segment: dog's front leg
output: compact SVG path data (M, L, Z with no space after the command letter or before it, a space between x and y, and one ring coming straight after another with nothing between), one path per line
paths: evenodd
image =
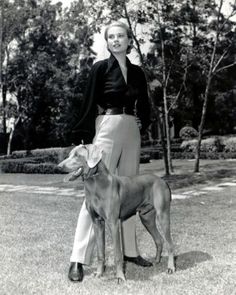
M94 219L94 228L96 240L97 250L97 271L96 275L97 277L101 277L103 275L105 268L105 221L99 217Z
M116 276L118 280L118 284L121 281L125 281L126 279L124 274L123 265L123 256L121 246L120 235L119 226L120 222L118 218L117 220L113 220L109 221L109 225L111 232L113 242L114 254L114 260L116 268Z

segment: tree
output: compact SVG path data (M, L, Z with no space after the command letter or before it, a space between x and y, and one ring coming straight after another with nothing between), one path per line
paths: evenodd
M1 1L0 10L1 17L0 40L0 99L2 102L3 132L6 138L6 122L8 114L7 113L7 101L6 99L8 91L8 78L9 80L8 73L10 59L14 49L14 42L22 33L25 29L26 21L25 15L25 11L21 9L24 1L16 0L14 2L6 0ZM17 13L14 12L17 10Z
M67 137L67 142L76 143L80 142L82 140L85 142L90 141L93 136L94 130L93 122L89 121L78 128L77 124L80 119L81 114L80 109L83 99L83 94L89 72L96 54L92 49L94 33L99 30L100 17L103 7L101 1L88 1L76 1L71 3L71 7L65 10L62 25L62 38L68 48L70 55L70 59L69 63L72 69L72 78L70 81L68 86L72 92L78 94L72 96L70 104L63 105L62 110L67 110L61 117L60 123Z
M173 1L150 1L147 3L140 2L138 6L132 6L129 0L129 5L124 2L124 16L133 32L136 49L139 54L141 63L148 74L149 83L153 85L155 80L159 80L162 87L162 95L157 98L153 96L155 92L150 90L151 102L154 113L159 123L161 134L165 166L167 176L173 170L171 158L170 120L170 115L176 107L179 99L184 89L188 66L188 60L186 52L186 47L181 46L182 31L180 27L180 23L177 18L179 11L181 2L177 1L173 5ZM145 42L145 36L138 37L137 30L138 26L142 26L146 27L148 24L149 30L149 42L151 42L150 50L146 56L142 53L140 45ZM162 108L164 120L164 125L161 121L159 108ZM165 148L165 140L167 144Z
M18 35L17 43L14 54L9 65L9 89L16 97L19 105L18 114L20 118L19 127L24 135L24 148L28 149L39 147L61 145L66 145L79 140L78 134L72 134L71 130L78 119L78 114L81 103L84 81L84 73L88 71L91 64L91 53L90 48L93 42L91 37L92 31L89 27L88 22L89 14L82 15L85 10L81 10L82 1L76 2L68 9L63 12L60 3L52 5L47 1L41 1L30 6L26 3L23 9L28 11L27 18L27 25L25 30L21 36ZM86 62L81 57L87 55Z
M125 19L132 30L134 41L134 46L139 56L141 65L146 73L150 88L150 95L153 112L161 127L162 134L165 166L167 175L171 170L171 141L168 133L172 118L180 118L179 126L186 120L193 118L193 127L198 128L206 86L207 77L214 40L211 36L216 32L216 6L213 0L195 1L197 0L173 1L165 0L133 1L109 0L105 2L101 0L81 0L72 2L70 7L63 9L60 3L52 5L49 0L34 1L14 0L6 3L3 32L4 60L3 77L6 91L11 92L17 99L18 107L14 113L15 119L20 118L17 128L22 131L25 142L25 148L59 145L65 145L78 142L82 139L92 137L92 122L88 123L89 128L81 130L76 127L79 120L80 108L83 99L82 95L86 80L95 55L91 48L94 33L101 31L101 26L115 19ZM235 82L233 78L235 49L234 42L235 38L234 23L222 15L219 20L222 28L216 48L215 69L209 88L208 95L212 108L204 120L208 129L211 124L211 118L216 117L219 112L218 108L223 105L229 118L233 118L232 104L224 102L235 95L234 89ZM233 127L228 123L228 129ZM163 116L164 120L159 117Z
M236 65L236 63L234 60L232 63L224 65L221 68L220 66L226 57L229 53L230 46L227 46L222 53L218 52L219 42L221 41L220 37L226 34L227 30L225 30L225 26L229 26L233 25L229 23L229 19L236 14L236 5L232 6L232 10L228 17L225 17L222 13L223 0L220 0L219 3L218 10L216 14L216 19L212 21L212 25L215 30L215 35L212 41L212 51L211 56L209 62L207 77L206 85L204 94L203 99L203 103L201 119L199 129L199 133L195 155L195 159L194 172L199 172L200 152L201 143L206 117L209 98L210 89L212 85L212 80L216 73ZM235 40L234 35L231 39L231 42Z
M2 101L3 111L3 123L2 121L3 127L3 133L6 134L6 124L5 107L5 101L6 101L3 89L3 58L4 60L3 53L3 33L4 15L4 9L5 9L3 0L2 2L1 0L0 7L0 97Z
M15 129L19 122L21 118L19 110L19 106L17 101L16 99L16 103L14 103L8 102L7 107L8 108L7 112L9 116L11 119L11 124L8 125L10 125L9 128L10 129L8 142L7 147L7 155L9 155L11 154L12 142L15 131Z
M57 70L57 65L61 63L64 65L66 61L62 61L65 54L63 46L57 42L56 29L56 12L60 13L60 6L51 6L48 2L41 1L37 4L33 1L29 2L21 2L22 6L19 8L24 16L26 24L21 34L18 33L16 39L16 48L9 64L9 79L8 83L10 92L15 93L18 103L18 115L21 119L21 129L24 134L24 140L25 148L28 149L32 147L36 144L42 144L47 142L42 140L43 136L44 131L48 131L50 134L56 112L55 102L54 98L55 88L51 87L51 83L54 73L57 79L57 83L60 83L59 79L60 73L56 76ZM60 58L57 58L60 54Z
M7 83L7 70L9 62L10 48L11 42L15 39L16 32L20 30L21 15L17 15L13 14L13 7L14 9L13 3L6 0L0 2L0 100L2 103L2 118L3 132L6 136L6 121L7 117L6 110Z
M181 46L182 38L182 31L177 20L177 15L179 14L180 4L177 0L174 4L172 1L158 1L156 4L155 1L149 1L149 5L145 14L152 20L151 39L150 41L154 44L152 57L149 53L149 58L152 58L152 63L158 65L159 75L156 70L156 75L162 83L164 122L167 146L167 159L168 171L173 171L171 153L170 123L170 112L173 111L185 85L188 66L188 60L186 52L184 51L185 47Z

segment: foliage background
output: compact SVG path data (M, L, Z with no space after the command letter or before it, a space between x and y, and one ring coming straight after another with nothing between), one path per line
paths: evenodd
M1 99L2 131L6 136L6 119L15 118L12 149L28 149L76 144L83 140L88 143L93 136L94 118L90 118L81 126L76 126L81 116L80 110L87 77L90 69L96 57L93 47L94 34L99 33L104 26L114 19L123 19L131 26L134 37L134 49L138 54L140 62L146 73L150 88L152 107L157 107L164 118L164 104L163 97L166 97L169 124L175 126L175 137L183 126L190 125L197 130L200 123L204 92L213 43L213 38L216 31L216 18L217 2L211 0L197 1L164 1L160 0L138 1L129 0L90 1L84 0L74 1L66 8L61 2L41 0L6 0L1 3L1 77ZM209 95L209 103L205 126L205 134L231 134L235 132L236 118L235 56L236 52L236 39L235 22L226 14L222 13L220 21L222 28L216 54L219 62L219 70L215 73ZM158 136L156 132L152 131L152 138ZM165 69L166 79L162 78ZM6 100L7 94L12 100ZM235 14L235 6L231 7ZM161 46L163 40L164 50Z

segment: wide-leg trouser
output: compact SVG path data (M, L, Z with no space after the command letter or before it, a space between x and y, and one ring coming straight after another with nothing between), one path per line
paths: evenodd
M120 115L101 115L96 118L96 132L93 143L103 148L104 156L103 160L111 172L124 176L129 176L138 174L140 153L140 133L134 116L122 114ZM84 201L79 214L74 240L72 254L70 260L72 262L79 262L83 264L90 264L95 244L95 239L92 221L87 209ZM135 257L139 254L136 241L135 225L136 215L121 223L123 248L124 254L131 257Z

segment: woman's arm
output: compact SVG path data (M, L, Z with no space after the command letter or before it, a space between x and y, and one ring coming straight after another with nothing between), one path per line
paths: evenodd
M139 74L140 81L139 82L139 95L136 106L137 117L140 119L141 123L141 131L140 129L141 134L143 134L151 122L151 117L150 119L151 114L149 97L148 94L147 83L145 75L142 69L140 67L139 69L140 73Z
M104 75L103 71L103 67L104 61L100 61L95 63L92 67L90 72L85 90L83 97L83 101L80 112L80 116L79 114L80 119L76 126L78 126L83 123L83 122L90 113L90 117L92 113L95 117L97 109L97 103L101 94L101 88L103 84L102 81L103 75Z

